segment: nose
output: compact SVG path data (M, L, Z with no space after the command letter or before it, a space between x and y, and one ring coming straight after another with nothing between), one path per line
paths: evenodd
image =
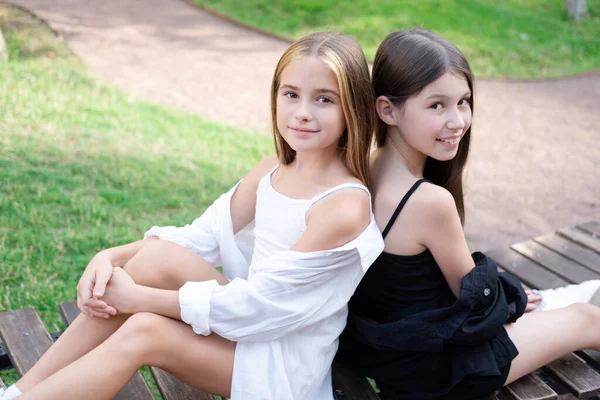
M312 114L310 108L310 104L305 100L298 102L298 106L295 111L294 116L296 120L305 122L308 121L312 120Z
M451 130L463 130L466 125L466 116L457 108L453 108L449 113L447 125L447 128Z

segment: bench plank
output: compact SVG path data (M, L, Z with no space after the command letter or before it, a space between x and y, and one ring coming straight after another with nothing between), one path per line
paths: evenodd
M504 389L510 396L516 400L553 400L558 399L558 395L545 383L535 375L529 374L517 380L504 388Z
M600 351L588 350L583 350L576 353L579 355L585 360L592 366L597 369L600 369Z
M584 267L541 245L532 240L523 242L512 245L511 248L516 251L566 280L573 283L581 283L588 280L600 279L600 275L597 274Z
M165 400L213 400L213 396L204 392L202 392L182 382L165 371L155 367L151 367L150 369L160 391Z
M27 308L20 310L0 313L0 336L5 346L10 359L17 372L22 376L29 370L50 347L53 342L49 334L38 315L32 308Z
M332 381L335 400L350 400L354 399L369 400L379 400L379 398L365 377L359 375L351 369L339 363L334 363L332 367Z
M600 394L600 374L592 368L579 357L571 353L547 365L546 368L553 374L562 380L578 398L588 398Z
M534 288L543 289L557 288L568 285L568 282L551 272L545 269L538 264L533 262L512 249L494 249L485 253L491 258L501 267L506 271L514 275L527 285Z
M600 238L600 222L596 221L590 221L588 222L577 226L578 228L586 231L593 235L594 235L598 238Z
M565 237L571 240L600 254L600 240L593 237L587 233L581 230L574 228L570 228L566 229L561 229L557 231L560 235Z
M535 241L551 249L556 252L561 254L565 257L575 261L593 271L600 274L600 255L561 236L552 233L552 234L545 235L534 238Z
M143 377L139 371L138 371L128 383L115 398L117 400L153 400L154 397ZM61 303L59 306L60 313L64 321L69 326L80 313L75 301L72 302Z

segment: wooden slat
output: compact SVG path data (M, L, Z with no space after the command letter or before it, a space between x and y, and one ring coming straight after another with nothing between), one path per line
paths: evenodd
M213 396L193 388L185 384L168 373L156 367L152 367L150 368L161 394L165 400L213 400Z
M578 398L588 398L600 394L600 374L592 368L579 357L571 353L547 365L546 368L553 374L562 380Z
M576 353L579 355L585 360L589 363L588 364L599 370L600 370L600 353L599 351L589 350L583 350Z
M581 283L588 280L600 279L600 275L597 274L584 267L541 245L532 240L512 245L511 248L533 261L541 265L545 268L558 275L567 281L573 283Z
M521 378L507 386L504 389L510 396L516 400L551 400L558 399L558 395L547 385L535 375L530 374Z
M568 393L564 394L559 395L558 399L561 400L577 400L578 398L572 394Z
M560 235L565 237L571 240L600 254L600 240L591 236L587 233L581 230L574 228L570 228L566 229L561 229L557 231Z
M561 254L565 257L577 262L582 265L595 272L600 274L600 255L589 249L581 246L561 236L552 233L550 234L537 237L533 240Z
M13 365L19 374L22 376L33 367L33 366L52 344L53 342L48 332L36 312L30 308L20 310L0 313L0 336L6 348Z
M153 400L154 397L143 377L139 371L138 371L128 383L115 398L115 400ZM61 303L59 307L61 315L66 324L69 326L80 313L75 301L71 302Z
M533 288L540 289L545 289L556 288L568 285L569 283L555 274L547 270L518 253L510 249L495 249L485 253L490 257L506 271L513 274L527 285Z
M337 400L352 400L356 399L365 400L378 400L379 398L365 377L359 375L349 368L339 363L334 363L333 366L332 377L334 396Z
M598 238L600 238L600 222L596 221L592 221L576 226L579 228L590 233L590 234L594 235Z

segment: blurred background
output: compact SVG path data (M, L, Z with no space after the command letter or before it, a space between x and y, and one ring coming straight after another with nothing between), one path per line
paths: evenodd
M138 239L152 225L180 225L191 221L263 157L274 152L269 123L269 87L276 62L291 41L313 31L336 30L356 38L371 61L379 43L392 31L418 26L434 31L454 43L465 53L476 75L475 110L471 156L466 173L466 236L472 250L490 250L600 217L600 0L506 0L498 3L485 0L185 0L104 0L0 0L0 159L0 310L36 307L50 331L62 329L57 310L58 302L75 299L75 286L89 259L99 250ZM0 373L6 384L15 378L9 371Z

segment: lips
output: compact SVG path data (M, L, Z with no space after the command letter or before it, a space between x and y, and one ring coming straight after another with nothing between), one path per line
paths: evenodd
M435 140L437 141L449 144L455 144L459 142L461 138L461 136L459 135L457 136L448 137L444 138L439 138Z
M309 134L310 133L315 133L319 131L305 128L295 127L289 127L290 129L299 133Z

